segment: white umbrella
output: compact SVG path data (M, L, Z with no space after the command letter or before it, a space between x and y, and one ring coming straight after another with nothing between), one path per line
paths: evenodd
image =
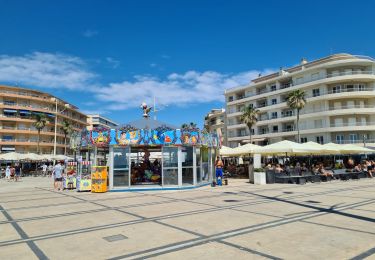
M66 161L73 160L73 158L63 155L52 155L50 156L51 160Z
M8 152L10 153L6 153L0 154L0 160L11 161L18 161L23 160L25 159L25 155L20 153L14 152Z
M350 154L360 154L369 153L373 153L375 152L374 150L352 144L344 144L346 145L341 145L341 153Z
M310 141L308 142L302 144L300 144L306 148L314 148L318 149L317 151L313 152L311 152L311 155L329 155L338 154L340 153L340 149L338 148L334 148L337 146L326 146L315 142Z
M28 154L24 154L24 158L21 160L36 161L40 161L44 160L44 157L41 155L40 155L33 153L26 153Z
M286 140L284 140L279 142L262 147L261 146L258 150L257 148L255 153L256 153L264 155L307 155L318 152L320 148L308 147L304 146L301 144Z
M233 150L234 149L226 146L222 146L219 152L221 156L230 156L230 155Z
M230 152L230 155L235 156L241 155L245 155L257 153L258 149L263 148L259 146L254 144L249 143L235 148Z

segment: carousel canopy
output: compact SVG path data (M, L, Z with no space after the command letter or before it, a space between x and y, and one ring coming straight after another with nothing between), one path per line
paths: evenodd
M155 120L151 118L141 118L141 119L129 122L118 127L116 128L119 129L120 129L125 126L131 126L138 129L156 129L156 128L165 126L172 129L177 129L179 128L175 126L161 121Z

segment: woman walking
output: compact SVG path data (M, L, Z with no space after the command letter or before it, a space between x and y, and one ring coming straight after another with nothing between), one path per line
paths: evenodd
M6 178L9 182L11 174L11 170L9 165L8 164L5 171L6 177Z

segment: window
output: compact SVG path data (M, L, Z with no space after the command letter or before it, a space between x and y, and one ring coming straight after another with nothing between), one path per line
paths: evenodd
M319 77L319 72L315 73L314 72L311 76L311 79L314 80L318 79Z
M13 140L13 136L7 135L3 135L2 139L4 140L2 141L8 141Z
M277 99L272 99L272 105L278 104L277 103Z
M320 89L313 89L313 97L320 96Z
M301 137L301 143L306 143L307 142L307 138L305 137Z
M289 117L293 115L293 111L292 110L288 110L283 112L283 117Z
M248 105L251 107L252 109L254 106L252 103Z
M300 77L296 79L296 84L301 84L303 81L303 77Z
M358 140L358 134L351 134L350 133L349 138L350 143L356 143Z
M336 143L341 144L345 143L344 142L344 136L342 135L336 135Z
M233 97L234 96L229 96L228 98L228 102L232 102L234 100Z
M323 136L316 136L316 142L320 144L324 144L324 141Z
M274 133L278 132L278 126L276 125L272 127L273 134Z
M271 87L271 91L276 91L276 85L272 85Z
M365 85L363 84L358 84L358 90L361 91L365 91Z
M336 93L340 93L341 91L341 85L336 85L338 86L333 87L333 91L331 92Z
M272 112L271 114L271 118L274 119L278 118L277 117L277 112Z
M354 86L352 85L348 85L346 86L347 92L350 92L354 91Z

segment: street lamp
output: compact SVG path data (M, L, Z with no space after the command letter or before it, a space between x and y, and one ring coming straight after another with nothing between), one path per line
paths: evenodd
M55 118L54 135L54 158L56 155L57 137L57 117L58 113L62 113L63 112L68 108L70 107L70 105L65 103L64 106L66 107L63 110L59 111L58 110L58 101L60 101L56 98L52 97L51 100L54 101L55 101Z

